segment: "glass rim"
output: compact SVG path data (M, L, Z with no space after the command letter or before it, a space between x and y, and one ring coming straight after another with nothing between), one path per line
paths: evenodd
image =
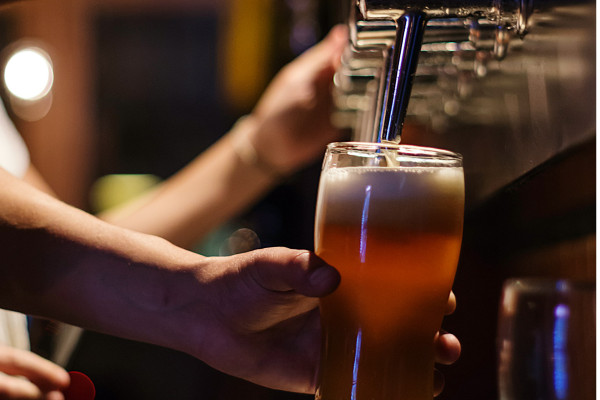
M448 150L431 147L414 145L387 143L349 141L345 141L341 142L332 142L327 145L327 151L343 150L376 151L382 149L387 149L397 151L399 155L419 157L425 157L443 159L449 159L463 162L463 158L461 154Z

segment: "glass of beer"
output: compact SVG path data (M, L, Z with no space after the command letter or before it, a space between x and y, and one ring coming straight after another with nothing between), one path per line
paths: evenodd
M464 202L464 179L461 156L448 151L421 147L390 144L346 142L330 144L327 149L320 180L316 214L315 249L317 254L341 273L341 284L334 293L322 299L320 304L323 332L321 363L316 396L316 400L429 400L433 399L434 337L440 328L453 282L460 251L463 226Z
M596 398L596 297L595 282L530 278L509 279L504 283L499 312L498 335L498 367L499 399L504 400L528 400L532 399L565 400L591 400Z

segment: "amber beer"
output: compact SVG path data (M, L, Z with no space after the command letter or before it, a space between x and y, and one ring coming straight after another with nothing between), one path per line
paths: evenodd
M433 399L434 337L439 329L452 285L459 256L463 226L464 182L460 156L451 152L407 146L348 143L333 143L328 148L320 181L315 230L315 248L318 255L339 270L342 278L339 288L331 295L321 300L323 331L322 357L316 400L429 400Z

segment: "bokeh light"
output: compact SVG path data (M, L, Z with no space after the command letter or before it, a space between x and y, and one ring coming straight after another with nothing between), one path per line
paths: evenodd
M38 100L46 96L51 90L54 77L52 63L48 54L40 48L35 47L19 48L9 57L4 70L4 82L9 92L14 96L20 99L30 101Z

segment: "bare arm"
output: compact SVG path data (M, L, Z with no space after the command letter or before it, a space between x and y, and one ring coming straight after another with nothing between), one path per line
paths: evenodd
M338 273L309 252L282 248L261 250L231 257L206 258L179 248L160 238L113 226L44 194L0 169L0 241L4 255L0 267L0 307L55 319L103 332L173 348L192 354L224 372L275 388L306 392L312 391L320 338L316 296L322 296L332 291L338 283Z
M106 211L97 215L102 219L116 225L162 237L180 246L189 248L205 235L233 216L242 211L276 184L275 176L270 176L259 169L245 164L233 150L234 134L240 132L245 127L238 127L237 131L232 132L221 139L183 169L157 187L125 204Z
M295 171L323 155L326 144L339 138L340 133L331 125L330 116L332 107L330 87L335 69L347 37L345 30L338 27L322 42L308 51L282 70L272 83L253 112L207 151L194 160L185 168L151 192L125 205L101 214L102 219L121 226L162 237L180 246L189 247L210 231L249 206L277 183L279 178ZM257 163L249 162L248 152L256 156Z

